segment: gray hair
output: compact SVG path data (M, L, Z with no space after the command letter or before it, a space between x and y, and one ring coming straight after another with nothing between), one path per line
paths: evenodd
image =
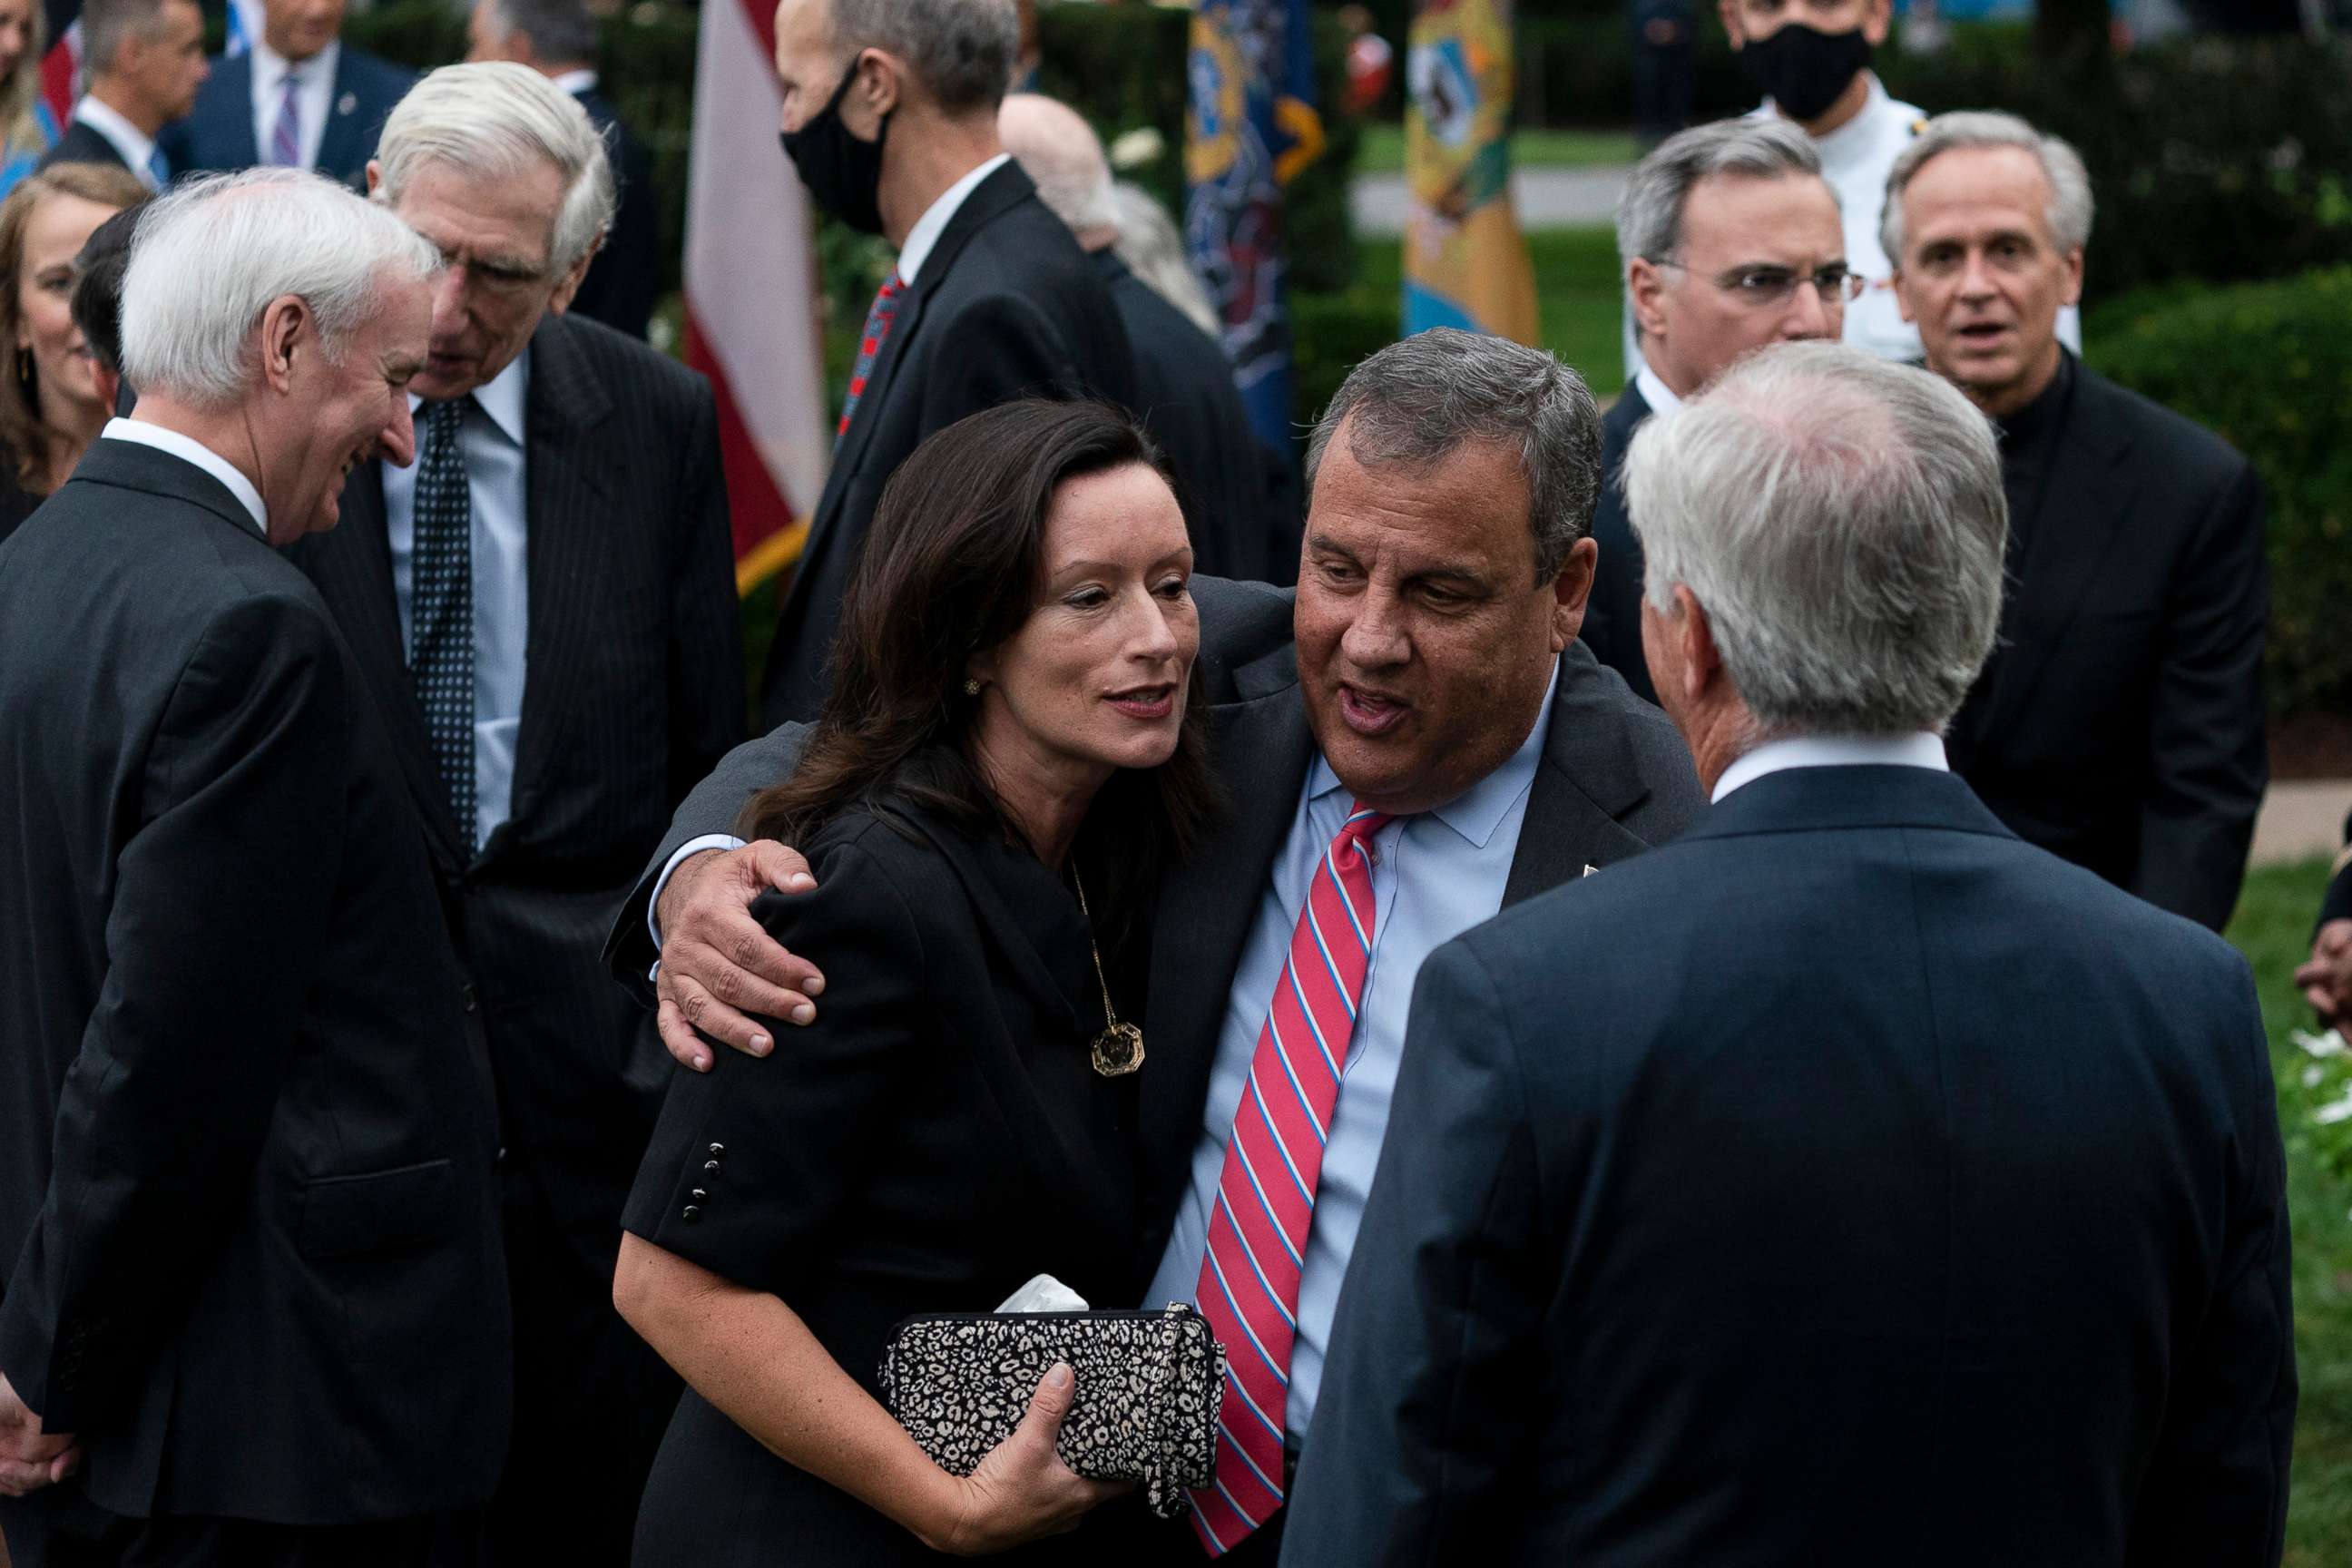
M252 373L255 328L271 301L289 294L303 300L317 322L323 351L338 363L352 334L371 317L381 286L432 279L442 266L435 247L395 218L334 183L305 170L263 167L183 182L142 208L122 283L120 322L124 374L141 392L167 394L206 410L229 406L246 391Z
M441 164L474 175L510 179L541 165L552 165L563 182L564 193L550 238L549 275L560 278L593 249L613 220L616 188L604 142L580 104L538 71L518 63L451 64L428 73L399 101L383 125L377 147L382 176L374 199L395 206L409 180L426 164Z
M134 37L152 37L161 31L167 0L86 0L79 14L84 75L94 76L111 71L123 44Z
M536 58L552 65L595 59L600 37L598 22L581 0L484 0L494 35L502 39L518 31L530 39Z
M1009 93L999 109L999 130L1004 147L1034 183L1040 201L1075 232L1113 227L1118 220L1108 162L1098 137L1083 116L1061 101L1035 93Z
M2095 204L2088 171L2078 153L2062 138L2041 132L2016 115L1993 111L1958 111L1933 117L1896 158L1889 175L1880 225L1881 246L1896 271L1903 268L1904 198L1908 184L1927 163L1944 152L2017 147L2036 156L2052 193L2045 217L2053 240L2063 254L2085 247L2093 228Z
M1630 519L1646 553L1645 595L1653 606L1670 608L1675 584L1685 584L1706 611L1726 670L1763 732L1877 734L1942 729L1958 709L1992 647L2000 605L2008 510L1991 424L1943 378L1834 343L1775 344L1741 361L1690 404L1644 422L1629 447L1624 479Z
M1763 180L1794 177L1823 178L1821 160L1811 137L1785 121L1734 119L1694 127L1665 139L1635 166L1616 207L1616 235L1622 268L1639 257L1654 262L1674 258L1682 247L1685 214L1691 192L1701 181L1716 175Z
M983 110L992 113L1005 95L1019 52L1019 21L1013 0L831 0L832 38L844 59L866 47L881 49L903 60L944 112L955 115Z
M1118 236L1112 249L1136 277L1212 337L1220 337L1223 326L1209 295L1192 270L1181 237L1169 213L1150 192L1130 182L1118 181L1112 187L1111 203Z
M1538 583L1555 577L1571 549L1589 531L1601 478L1601 415L1584 380L1552 354L1498 337L1439 327L1411 336L1367 357L1351 371L1314 428L1306 462L1309 492L1333 435L1349 416L1348 449L1360 462L1428 467L1472 440L1494 441L1516 449L1528 487Z

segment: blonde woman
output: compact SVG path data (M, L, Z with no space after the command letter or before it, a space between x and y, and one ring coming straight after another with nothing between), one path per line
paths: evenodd
M147 198L145 188L129 171L115 165L61 163L22 179L0 205L0 342L10 354L0 378L0 538L8 533L68 477L110 416L94 375L94 363L69 310L77 256L93 231L113 215Z

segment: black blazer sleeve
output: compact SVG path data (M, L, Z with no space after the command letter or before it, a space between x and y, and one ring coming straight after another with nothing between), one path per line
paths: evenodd
M2141 1488L2126 1563L2132 1568L2235 1562L2274 1565L2282 1559L2297 1382L2291 1291L2289 1221L2281 1139L2265 1033L2250 972L2238 963L2232 1111L2237 1133L2234 1167L2229 1172L2230 1208L2216 1290L2200 1322L2182 1327L2191 1345L2178 1365L2158 1445Z
M2139 805L2141 848L2130 891L2218 931L2226 924L2238 899L2257 813L2267 780L2262 668L2268 601L2263 503L2256 474L2241 459L2236 475L2206 510L2177 576L2176 602L2167 607L2162 654L2151 694L2148 792Z
M1509 1530L1512 1489L1507 1476L1533 1424L1542 1315L1554 1272L1539 1232L1538 1171L1507 1013L1482 963L1459 941L1439 948L1424 964L1414 990L1406 1049L1373 1188L1343 1285L1314 1421L1289 1504L1282 1563L1349 1568L1406 1563L1441 1565L1491 1560L1489 1548Z
M818 1258L835 1216L867 1186L867 1170L911 1058L935 1034L921 939L907 897L882 864L853 840L826 846L817 856L818 889L801 895L765 894L753 909L768 930L786 944L821 943L835 975L818 1020L792 1033L790 1048L761 1059L726 1051L709 1074L676 1073L624 1219L626 1229L739 1284L792 1300L804 1261ZM890 831L869 822L865 833Z
M2338 919L2352 919L2352 816L2347 816L2346 826L2347 851L2340 854L2325 893L2318 919L2319 925Z
M682 470L689 479L674 514L669 649L670 714L668 799L677 802L709 773L742 733L746 700L727 492L717 444L715 402L707 384L697 383L687 424Z
M264 592L238 603L211 624L178 679L144 761L142 822L121 854L106 932L111 964L58 1100L49 1189L0 1303L0 1369L50 1430L82 1432L105 1424L141 1378L152 1342L183 1310L209 1253L250 1193L251 1171L268 1130L313 973L322 958L346 819L341 790L349 710L365 695L348 689L334 633L312 606Z
M657 956L646 921L656 883L669 858L686 843L704 836L730 834L751 795L791 775L806 741L807 726L790 722L729 751L710 773L693 787L676 811L669 829L619 910L606 942L604 958L616 979L648 1008L655 1001L648 973Z

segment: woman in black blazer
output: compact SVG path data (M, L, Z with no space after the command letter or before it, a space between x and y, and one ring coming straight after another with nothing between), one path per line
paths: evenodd
M1132 1305L1149 1277L1135 1243L1136 1101L1151 1079L1097 1039L1139 1013L1145 911L1157 870L1200 830L1209 811L1203 705L1189 700L1197 641L1185 524L1147 437L1108 406L1028 402L974 415L926 441L890 480L847 597L825 708L792 778L752 798L745 830L804 845L817 889L765 896L753 911L780 941L827 952L835 981L786 1049L675 1079L628 1208L614 1300L691 1386L672 1423L639 1512L635 1560L647 1564L888 1563L1018 1547L1021 1563L1098 1561L1107 1522L1053 1539L1117 1489L1075 1477L1052 1446L1070 1394L1066 1368L1048 1375L1020 1429L966 1479L936 1467L875 1399L877 1363L892 1326L912 1313L990 1310L1034 1274L1052 1274L1097 1305Z

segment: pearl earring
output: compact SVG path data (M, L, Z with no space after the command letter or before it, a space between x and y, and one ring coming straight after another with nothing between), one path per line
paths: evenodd
M981 683L975 679L968 678L963 684L964 693L969 697L976 697L981 694L982 688Z

